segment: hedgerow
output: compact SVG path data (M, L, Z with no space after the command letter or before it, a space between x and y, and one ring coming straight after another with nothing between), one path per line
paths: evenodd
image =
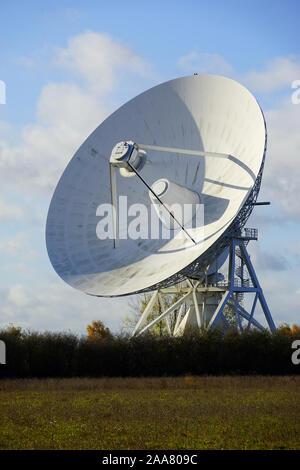
M295 339L300 339L300 329L288 330L281 328L275 333L252 331L241 333L234 332L227 334L216 332L192 332L180 338L153 336L149 334L131 339L121 335L109 335L103 338L80 337L68 332L59 333L22 331L20 328L10 327L0 330L0 339L6 343L6 365L0 365L0 373L3 378L48 377L148 377L194 375L221 375L236 374L283 375L300 374L300 365L293 365L291 358L293 351L292 344Z

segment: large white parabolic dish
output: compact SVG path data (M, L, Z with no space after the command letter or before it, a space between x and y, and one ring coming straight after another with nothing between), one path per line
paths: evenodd
M241 228L249 216L258 193L266 148L266 128L263 114L255 98L245 87L230 79L213 75L194 75L165 82L139 95L121 107L104 121L85 141L68 164L55 190L48 213L46 232L47 249L52 265L61 278L73 287L91 295L102 296L118 296L151 290L171 284L206 268L228 243L228 233L234 228ZM98 205L110 202L110 175L109 161L112 150L116 143L129 140L141 144L226 154L232 155L230 159L147 150L148 163L139 172L150 185L162 177L198 193L204 206L204 233L196 228L190 230L197 244L188 239L155 240L121 239L116 250L112 240L100 240L95 231L100 218L96 214ZM137 177L123 178L117 170L118 195L128 195L128 205L140 202L150 207L151 203L147 189Z

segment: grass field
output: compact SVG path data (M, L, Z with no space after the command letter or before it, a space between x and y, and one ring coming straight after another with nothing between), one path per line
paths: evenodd
M108 450L123 449L166 449L300 449L300 377L236 377L209 377L101 379L90 379L0 380L0 449L104 449Z

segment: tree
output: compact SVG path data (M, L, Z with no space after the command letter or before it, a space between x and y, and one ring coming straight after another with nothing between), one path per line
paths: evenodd
M237 314L235 306L232 302L228 302L224 308L223 311L224 316L227 321L231 327L236 328L238 324L237 321ZM243 326L244 319L242 318L240 314L240 321Z
M300 326L295 324L293 324L291 328L288 323L284 323L284 324L278 326L277 331L280 334L287 336L293 335L296 336L300 335Z
M151 298L151 294L145 294L136 297L129 302L129 305L131 309L131 315L129 315L123 320L122 330L128 331L133 329L147 306ZM173 295L165 294L160 293L162 300L163 305L162 306L158 299L152 308L147 318L146 323L148 323L156 318L164 312L168 308L180 299L181 294L177 294ZM168 336L169 332L168 331L167 324L165 319L164 319L154 325L151 329L152 334L156 336ZM171 331L173 331L176 321L179 309L177 309L169 315L169 322Z
M16 326L11 323L9 323L7 327L2 331L5 331L5 333L9 333L8 334L18 338L21 338L23 334L23 332L22 327Z
M300 325L293 324L291 330L292 335L299 336L300 336Z
M105 327L102 321L98 320L99 321L93 321L92 324L87 326L88 338L90 340L97 340L101 341L109 339L113 338L112 337L112 335L108 327Z

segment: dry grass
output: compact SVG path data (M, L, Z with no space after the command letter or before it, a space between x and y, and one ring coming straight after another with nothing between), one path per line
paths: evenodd
M300 449L300 398L299 393L300 377L257 377L253 376L237 377L186 377L178 378L148 378L56 379L0 380L0 449L216 449Z

